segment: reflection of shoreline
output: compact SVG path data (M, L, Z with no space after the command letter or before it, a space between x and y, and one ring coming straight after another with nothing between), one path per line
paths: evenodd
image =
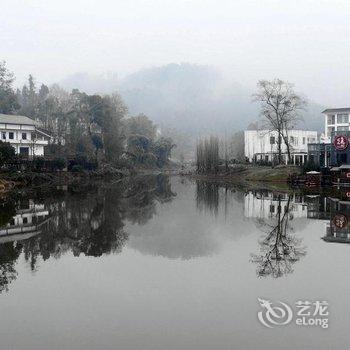
M1 203L0 222L0 292L7 289L9 284L16 279L17 274L15 264L21 254L34 272L38 267L38 260L57 259L70 251L75 257L81 255L99 257L103 255L120 253L128 239L128 235L124 229L125 221L136 222L141 225L150 220L156 213L156 202L163 203L170 202L176 194L172 192L168 177L160 176L137 178L122 183L99 186L93 183L87 186L71 187L54 195L49 193L44 196L39 192L38 199L29 199L24 197L17 201L11 200ZM31 198L35 198L36 194L31 192Z
M47 223L49 219L49 211L45 209L44 204L36 204L32 201L28 201L27 203L22 204L20 208L16 210L16 213L5 226L0 227L0 244L17 241L20 241L28 239L41 233L41 227Z
M0 272L12 277L6 281L13 280L16 271L14 267L19 255L23 253L24 258L33 271L37 269L39 260L57 259L67 253L77 256L81 255L99 257L103 255L120 253L126 244L142 253L174 259L189 259L213 255L222 249L228 237L235 238L244 236L259 229L263 234L259 242L260 253L255 254L255 261L264 265L259 271L259 275L269 274L278 277L283 274L292 272L295 264L307 252L301 245L302 241L295 234L306 226L309 219L328 220L325 241L348 243L350 234L348 226L335 228L332 221L337 213L345 214L346 219L337 218L338 227L343 222L350 222L349 202L322 197L318 195L304 195L294 192L287 193L266 191L242 191L232 187L200 182L190 187L175 179L172 184L167 176L129 179L123 183L99 185L89 183L89 187L69 188L54 195L43 196L40 192L36 199L26 200L22 197L7 214L2 210L0 234ZM178 200L171 203L176 195ZM176 187L173 192L172 185Z
M324 237L321 238L326 242L335 243L343 243L350 244L350 202L334 198L327 198L330 216L330 220L327 223L325 228L326 232Z
M336 190L333 197L327 197L319 194L307 195L297 194L275 193L267 191L255 191L246 193L244 204L244 213L245 217L250 218L261 220L272 220L275 216L279 206L282 213L287 210L286 207L289 198L290 202L288 211L292 219L299 218L305 218L324 222L324 235L322 238L325 242L340 243L350 243L350 203L347 191L346 195Z
M289 194L283 193L277 194L272 192L260 191L256 191L247 193L244 199L244 216L247 218L253 218L266 219L273 218L277 211L279 206L283 212L287 210L287 205L289 214L294 218L307 218L307 204L304 200L304 197L298 194Z

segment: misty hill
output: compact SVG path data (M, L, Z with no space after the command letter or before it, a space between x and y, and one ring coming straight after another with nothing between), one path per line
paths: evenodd
M59 82L59 85L63 87L68 90L78 89L89 94L99 93L100 94L107 94L113 92L117 89L118 83L118 75L115 73L107 73L100 75L95 75L89 74L85 72L79 72L68 76Z
M251 101L253 91L238 84L234 80L224 76L212 67L183 63L145 69L132 74L119 81L116 74L105 75L100 77L82 73L71 76L60 82L62 86L70 89L74 87L89 93L108 93L116 90L121 94L129 109L130 114L144 113L161 126L173 127L192 136L211 133L226 133L230 134L236 131L246 129L249 124L259 119L259 106ZM304 114L304 122L300 122L300 127L319 131L323 130L322 106L309 102L308 110Z

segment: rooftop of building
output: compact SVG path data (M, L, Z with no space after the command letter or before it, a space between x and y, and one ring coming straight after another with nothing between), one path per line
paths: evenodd
M271 133L275 133L277 132L276 130L262 129L247 129L249 130L244 130L244 132L263 132L267 134ZM317 133L317 131L316 130L302 129L291 129L287 131L290 133L302 132Z
M0 124L16 124L31 125L35 125L37 124L34 120L29 118L25 116L18 115L14 115L0 114Z
M342 108L335 108L325 109L322 113L326 114L327 113L336 113L349 112L350 114L350 107L346 107Z

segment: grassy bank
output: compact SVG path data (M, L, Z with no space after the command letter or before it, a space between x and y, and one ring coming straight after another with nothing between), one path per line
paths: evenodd
M283 187L287 187L287 183L288 179L291 174L300 174L301 171L299 167L293 166L279 166L273 167L246 165L236 165L226 172L222 172L214 174L198 174L194 173L190 174L192 177L205 180L215 181L245 185L245 186L250 187L264 183L269 184L269 188L274 185L279 188Z

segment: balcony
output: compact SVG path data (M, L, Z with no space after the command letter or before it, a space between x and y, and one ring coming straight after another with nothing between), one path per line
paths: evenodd
M28 140L20 139L22 140L14 139L4 139L1 141L6 142L7 142L11 144L22 145L30 146L37 145L48 145L48 141L46 140Z

